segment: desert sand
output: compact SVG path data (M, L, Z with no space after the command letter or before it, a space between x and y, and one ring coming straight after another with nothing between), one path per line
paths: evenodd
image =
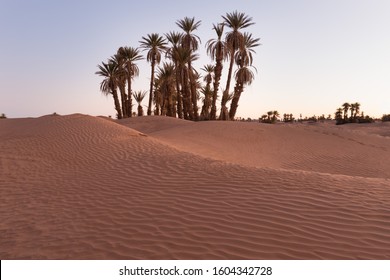
M236 122L192 122L165 117L140 117L117 121L104 118L76 114L65 116L44 116L39 118L9 119L0 120L0 259L390 259L390 123L334 125L329 123L303 124L267 124Z

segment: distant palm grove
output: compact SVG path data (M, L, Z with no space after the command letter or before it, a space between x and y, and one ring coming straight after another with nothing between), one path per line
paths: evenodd
M175 21L180 30L168 32L162 36L156 33L148 34L139 41L140 45L138 48L127 46L120 47L112 57L98 65L99 70L95 73L103 77L100 88L103 93L112 96L118 119L131 117L135 115L142 116L144 112L141 103L146 95L148 98L147 115L161 115L191 120L234 120L235 118L240 98L246 86L251 84L255 78L252 66L254 50L259 44L259 38L254 38L250 33L242 31L254 24L252 18L240 12L235 11L222 16L222 23L214 24L215 37L206 42L207 53L214 63L205 66L201 69L202 74L193 67L193 63L198 59L198 51L201 41L195 33L201 22L189 17ZM133 91L132 82L139 74L138 62L144 58L140 52L146 51L146 59L150 64L150 86L148 91ZM227 64L226 86L220 90L220 83L223 73L224 63ZM133 112L133 98L138 103L137 112ZM217 102L220 98L220 106L217 110ZM234 79L234 87L232 87L232 79Z

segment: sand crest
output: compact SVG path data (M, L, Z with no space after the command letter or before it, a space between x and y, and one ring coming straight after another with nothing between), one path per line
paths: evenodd
M204 122L194 123L170 118L154 117L137 118L115 122L100 118L77 114L66 116L49 116L33 119L8 119L0 121L0 259L348 259L390 259L390 138L385 136L388 126L364 129L326 125L261 125L257 123L217 122Z

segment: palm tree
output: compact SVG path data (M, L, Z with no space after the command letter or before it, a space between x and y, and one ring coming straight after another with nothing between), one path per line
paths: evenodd
M217 25L213 24L213 28L217 34L217 39L213 39L209 40L206 44L207 48L207 52L212 59L216 62L214 69L214 77L213 92L211 109L210 116L211 121L216 119L216 104L218 93L219 86L222 73L223 66L222 62L225 56L226 52L226 44L222 41L222 37L224 28L224 24L222 23Z
M101 82L100 86L100 90L106 95L110 94L113 96L115 108L117 112L117 115L118 119L122 119L122 115L121 108L117 92L118 79L122 74L118 64L115 63L111 61L107 63L102 62L102 65L98 65L99 71L98 71L94 73L101 76L105 79Z
M224 20L224 24L232 30L226 34L225 43L226 41L227 52L230 57L229 59L230 63L228 73L227 81L225 89L228 93L230 89L231 78L233 71L233 63L234 65L236 51L245 47L245 39L243 34L239 31L254 24L251 17L244 15L246 14L235 11L234 12L225 14L227 16L222 16Z
M144 98L147 93L146 91L135 91L133 94L134 99L135 99L138 104L138 109L137 107L138 115L139 116L143 116L144 112L143 113L143 108L141 104Z
M145 50L148 50L147 57L147 61L151 63L151 76L149 96L149 101L148 106L147 115L151 116L152 108L153 92L154 80L155 66L160 63L161 59L161 53L166 50L166 40L157 33L147 34L147 37L142 37L142 41L140 41L141 45L140 47Z
M348 118L348 111L351 106L349 103L345 102L342 106L343 107L344 117L343 115L344 120L347 120Z
M166 34L165 35L165 36L170 43L171 44L170 48L167 49L166 56L171 59L175 66L175 76L176 74L175 81L176 88L177 108L177 114L179 118L183 119L183 103L180 84L181 80L180 78L180 74L178 70L178 65L176 57L177 57L177 51L182 38L183 34L178 32L170 32Z
M354 117L355 121L357 118L358 113L359 115L360 109L360 103L356 102L357 103L354 103L355 110Z
M135 62L140 60L143 59L143 58L138 48L128 47L120 47L117 53L123 62L126 73L127 83L128 87L126 105L127 103L127 113L130 118L132 115L132 80L133 78L138 76L139 74L139 69Z
M273 111L272 112L272 122L276 122L276 121L279 116L279 112L275 110Z
M261 38L252 38L252 35L248 33L244 33L244 43L243 48L239 49L236 53L235 58L236 63L239 67L235 74L236 84L234 91L234 95L232 100L230 109L229 114L229 118L233 121L237 110L239 100L242 93L245 85L250 85L254 79L253 72L248 67L252 65L253 59L253 53L255 53L254 48L260 45L258 42Z
M273 114L273 111L268 111L267 114L267 119L269 122L270 124L271 122L271 118Z
M176 99L175 88L175 65L172 63L164 63L163 66L158 68L157 79L157 83L161 97L162 104L161 105L161 114L173 117L176 117L175 103Z
M182 47L178 47L175 54L175 58L177 63L177 71L179 80L181 85L181 92L177 93L182 95L183 103L183 115L184 119L188 119L193 120L194 116L193 106L191 106L191 92L189 82L189 76L188 61L192 59L192 61L196 59L196 55L189 50Z
M335 113L335 119L337 120L341 120L343 117L342 112L343 114L343 110L342 108L338 108Z
M354 103L353 103L351 104L350 105L350 109L351 115L350 119L353 120L355 109L356 108Z
M182 47L188 50L192 53L198 49L200 42L200 38L196 35L192 33L200 26L201 21L195 22L195 17L191 18L185 17L185 18L176 22L177 26L182 29L184 33L181 39ZM199 115L198 116L197 98L196 81L194 76L192 64L192 60L188 60L188 71L190 83L191 97L192 106L193 106L194 119L198 121Z
M210 119L210 109L212 100L211 99L211 84L213 80L214 66L209 64L210 65L206 65L200 70L203 70L206 74L204 78L204 80L206 83L206 85L202 92L203 92L204 96L204 102L201 113L201 118L206 120Z
M122 117L124 118L128 118L127 107L126 86L126 75L125 70L123 67L123 61L118 54L114 54L109 60L109 62L118 65L118 72L121 75L117 75L116 82L117 80L117 87L119 88L121 100L122 108Z

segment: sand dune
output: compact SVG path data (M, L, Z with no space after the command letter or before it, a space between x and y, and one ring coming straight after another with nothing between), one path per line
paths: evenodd
M389 127L375 128L375 133L368 130L326 125L262 125L254 123L216 122L194 123L175 119L155 117L137 118L115 122L100 118L77 114L66 116L49 116L33 119L8 119L0 121L0 259L273 259L390 259L390 138L382 136Z
M145 133L175 148L205 157L254 167L302 170L324 173L377 178L390 178L390 138L381 136L390 132L390 124L354 125L337 126L328 124L299 124L275 125L241 122L192 122L170 118L154 117L145 117L122 120L118 123ZM156 120L153 127L148 125L154 120Z

